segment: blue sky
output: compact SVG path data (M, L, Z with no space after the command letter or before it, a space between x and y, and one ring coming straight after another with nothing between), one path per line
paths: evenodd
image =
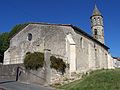
M90 17L92 14L92 13L94 6L94 0L1 0L0 5L0 32L7 32L9 31L17 24L28 22L44 22L51 23L68 24L72 24L79 27L83 30L90 34L91 34L90 23ZM110 51L113 56L120 56L120 41L119 36L120 38L120 32L119 28L120 24L120 0L96 0L96 3L102 14L104 18L104 23L105 41L106 45L110 47Z

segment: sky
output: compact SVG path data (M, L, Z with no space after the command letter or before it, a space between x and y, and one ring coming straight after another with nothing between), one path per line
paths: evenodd
M44 22L48 23L67 24L72 24L80 28L86 32L91 35L90 18L90 17L92 14L95 3L95 0L0 0L0 31L1 33L5 32L9 32L16 24L19 24L29 22ZM120 0L96 0L96 3L98 8L102 14L104 18L104 24L105 40L105 44L111 49L109 50L112 55L113 56L120 57L120 29L119 31L120 23Z

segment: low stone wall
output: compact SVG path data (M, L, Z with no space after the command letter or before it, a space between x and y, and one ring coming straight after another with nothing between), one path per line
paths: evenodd
M20 68L19 71L19 76L18 81L20 82L27 83L40 84L41 84L41 85L46 83L46 79L45 70L44 68L41 68L37 70L27 70L23 68Z
M18 64L14 65L0 65L0 80L16 80L16 70L18 66L23 66L21 64Z
M66 71L63 76L62 73L58 72L54 69L50 69L52 68L48 69L50 70L49 72L51 73L46 72L47 68L46 70L44 67L37 70L38 71L34 70L27 70L25 69L23 64L13 64L11 65L0 65L0 81L3 80L1 81L5 80L12 81L10 80L15 81L16 81L16 77L18 76L18 81L23 83L38 84L44 85L53 84L51 85L58 84L65 84L81 78L82 74L75 73L71 74L70 75L69 70L70 69L66 68ZM18 69L19 66L19 71Z
M10 65L0 65L0 80L3 80L1 81L5 80L12 81L10 80L15 81L16 81L17 72L17 68L20 67L18 73L18 80L19 82L28 83L41 84L45 84L46 80L45 72L44 68L38 69L37 71L35 70L28 70L24 69L23 64L14 64Z

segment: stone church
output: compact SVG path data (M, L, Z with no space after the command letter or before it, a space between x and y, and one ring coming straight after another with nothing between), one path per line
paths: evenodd
M95 5L92 16L90 17L91 23L92 36L87 33L81 29L73 25L65 24L58 24L38 23L31 23L27 25L24 29L20 30L17 34L12 37L10 41L10 45L8 49L4 54L4 65L11 64L16 64L23 63L24 58L27 52L44 52L45 49L49 49L51 51L51 55L54 55L63 59L65 63L69 64L69 72L85 72L90 70L101 69L103 68L108 69L113 68L113 60L110 54L109 53L109 47L105 45L104 34L104 30L103 17L101 13L98 9L96 5Z

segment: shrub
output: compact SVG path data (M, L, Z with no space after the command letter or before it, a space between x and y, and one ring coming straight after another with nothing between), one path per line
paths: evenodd
M62 73L63 75L65 73L66 65L64 61L62 60L64 59L53 57L55 56L51 56L50 59L51 62L51 66L49 67L53 68L58 71Z
M24 64L26 69L31 69L29 70L33 69L31 70L37 70L39 68L43 67L44 63L44 54L39 52L36 52L32 53L28 52L28 54L27 52L24 60Z

